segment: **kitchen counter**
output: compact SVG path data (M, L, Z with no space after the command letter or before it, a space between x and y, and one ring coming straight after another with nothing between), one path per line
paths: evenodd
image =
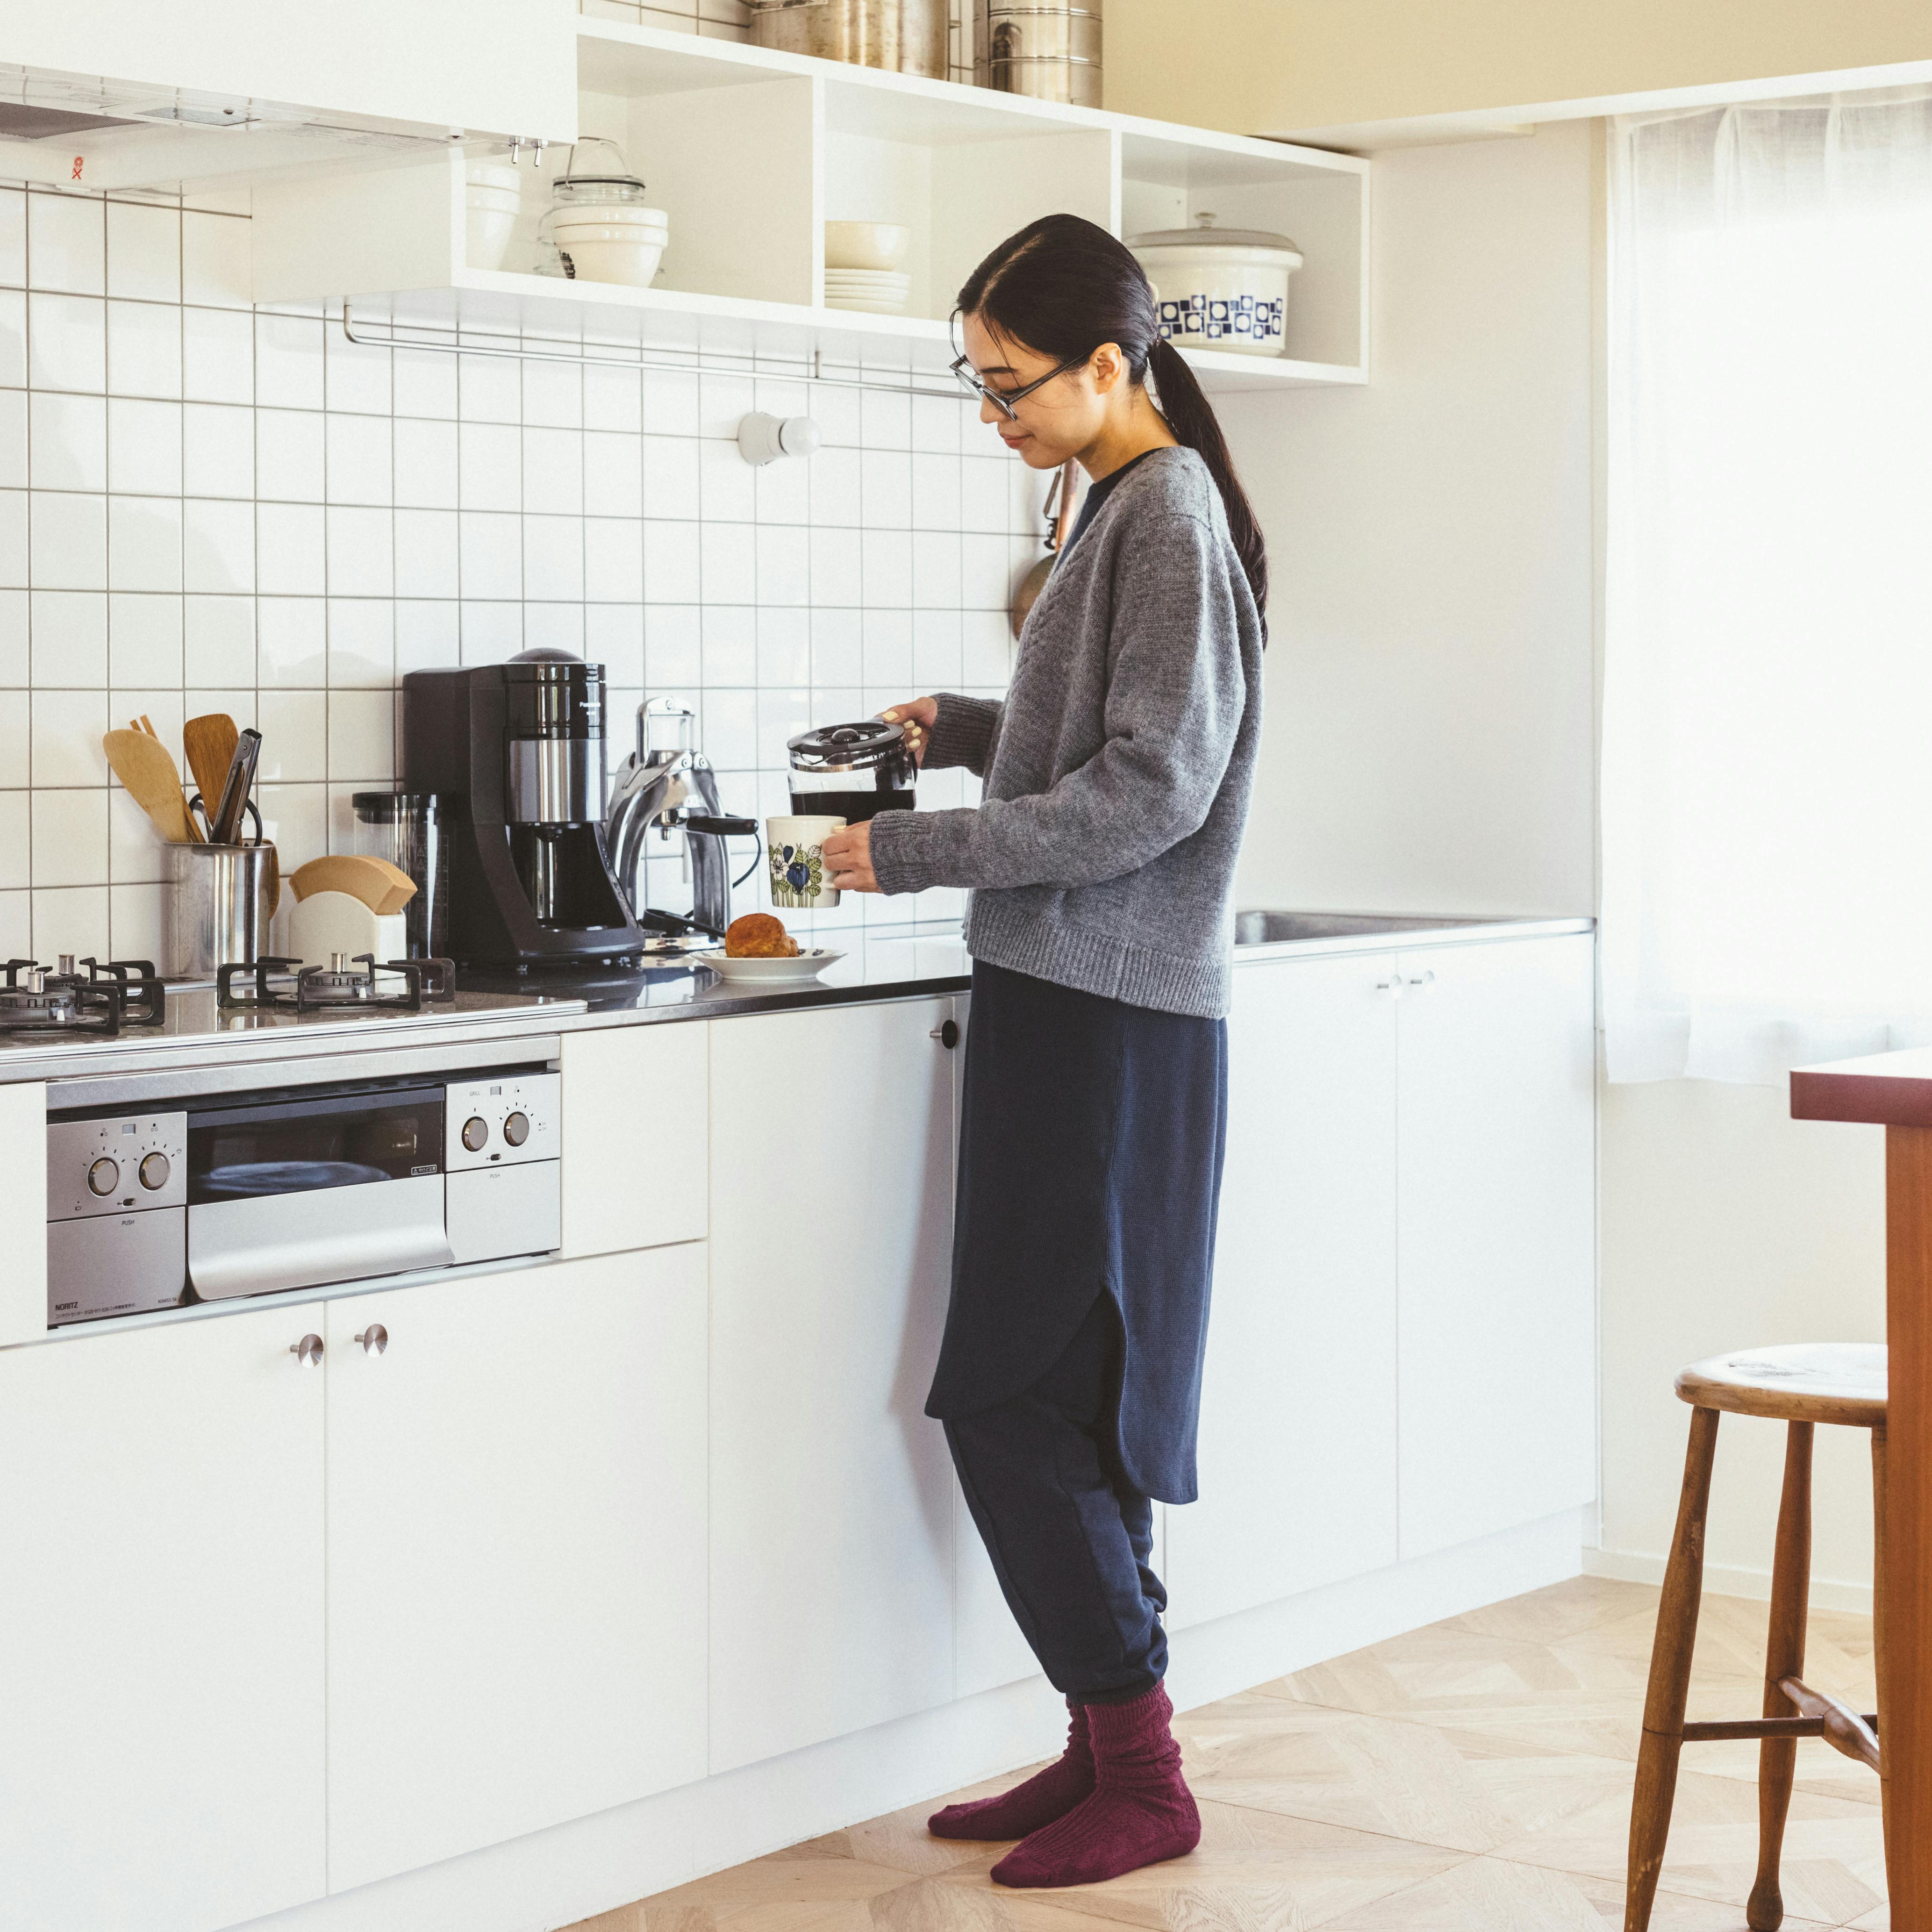
M776 988L732 986L696 964L675 964L602 980L572 980L548 992L518 991L508 976L466 976L453 1004L426 1006L420 1012L218 1011L212 986L203 984L170 988L166 1022L160 1028L130 1028L116 1038L0 1036L0 1083L156 1073L209 1064L272 1063L403 1047L478 1045L591 1028L767 1012L967 991L971 966L956 924L856 928L830 939L842 956L813 981ZM1242 914L1237 962L1376 952L1587 932L1590 920L1256 912Z

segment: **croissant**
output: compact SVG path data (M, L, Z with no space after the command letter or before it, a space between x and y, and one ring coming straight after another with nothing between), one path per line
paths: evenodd
M727 930L724 950L729 958L776 958L797 956L800 950L796 941L789 936L782 921L769 914L749 914L735 920Z

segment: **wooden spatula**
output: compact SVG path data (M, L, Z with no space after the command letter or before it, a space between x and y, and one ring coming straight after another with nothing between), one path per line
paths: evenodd
M209 714L188 720L184 728L184 744L189 766L211 818L218 806L238 742L238 727L228 714Z
M287 885L298 902L322 890L340 892L357 898L380 916L400 911L417 891L416 883L388 861L364 855L333 854L308 861L288 877Z
M160 740L137 730L114 730L104 735L104 747L110 766L127 790L146 811L163 839L171 843L198 843L200 838L190 818L175 762Z

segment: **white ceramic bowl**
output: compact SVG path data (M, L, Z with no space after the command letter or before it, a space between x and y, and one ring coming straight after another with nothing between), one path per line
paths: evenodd
M913 232L908 227L890 223L828 220L824 225L824 260L828 269L884 270L899 268L910 250Z
M588 204L557 208L550 217L553 231L590 227L668 232L669 218L664 211L640 205Z
M520 196L525 176L523 171L508 163L473 160L466 164L466 178L470 186L499 190Z
M491 271L501 269L519 218L516 206L480 206L472 199L466 210L466 259L470 268Z
M584 230L555 234L556 248L568 258L576 280L648 287L657 274L666 244L662 236L644 239L626 230L604 230L601 234Z

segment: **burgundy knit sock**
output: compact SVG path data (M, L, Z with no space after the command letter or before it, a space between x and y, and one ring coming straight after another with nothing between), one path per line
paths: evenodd
M1096 1774L1094 1793L1056 1821L1035 1831L991 1870L994 1881L1014 1887L1062 1887L1099 1882L1148 1864L1185 1855L1196 1847L1202 1834L1198 1809L1181 1776L1181 1754L1168 1730L1173 1709L1162 1688L1159 1687L1130 1704L1086 1707Z
M1093 1792L1095 1784L1094 1760L1090 1745L1087 1707L1071 1704L1068 1745L1061 1759L1008 1792L994 1798L945 1808L928 1819L928 1832L941 1838L975 1840L1018 1839L1061 1817Z

